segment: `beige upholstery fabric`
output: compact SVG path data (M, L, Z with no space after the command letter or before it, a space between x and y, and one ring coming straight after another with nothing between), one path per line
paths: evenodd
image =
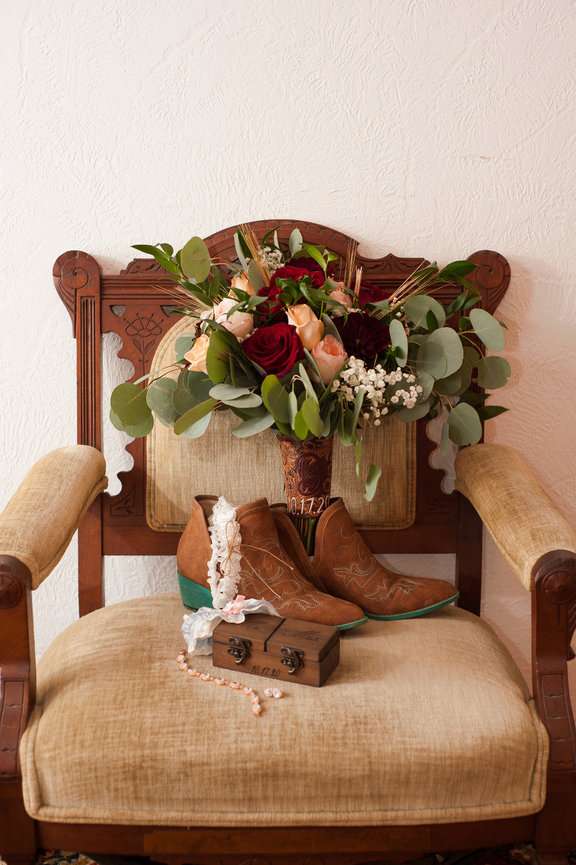
M176 436L171 429L157 422L147 442L147 520L151 528L160 531L182 531L189 517L193 497L199 494L225 494L233 503L240 504L265 496L271 502L284 500L280 454L274 435L271 431L243 440L237 440L230 434L230 425L235 422L229 412L218 412L213 417L207 433L199 439L191 440ZM372 503L364 501L362 486L355 476L353 451L335 442L333 495L346 494L347 505L354 520L361 525L375 525L390 529L406 528L414 522L416 491L415 425L407 425L391 418L386 424L365 436L364 461L366 466L373 462L382 466L383 476L378 492ZM164 369L174 361L176 338L192 329L188 319L180 319L167 333L159 345L152 363L152 370Z
M37 588L61 558L84 513L95 498L107 486L105 461L101 453L92 447L78 445L54 450L38 461L30 471L0 516L0 555L9 555L18 559L29 568L32 576L32 587Z
M532 589L532 569L537 560L545 553L558 549L576 552L576 532L545 493L532 470L525 461L513 448L494 444L480 444L460 451L456 461L457 487L473 504L502 553L515 570L526 588Z
M164 595L125 602L88 615L59 636L38 665L38 702L20 748L26 808L38 820L67 822L227 826L368 825L438 823L510 817L536 812L544 803L548 740L512 659L486 624L463 610L448 608L434 615L409 621L373 622L343 637L341 666L322 689L286 684L287 697L279 702L265 700L265 713L256 719L244 695L190 678L176 668L176 656L183 643L179 631L183 610L176 596ZM224 674L263 690L271 681L233 672ZM198 658L195 666L213 670L210 658Z

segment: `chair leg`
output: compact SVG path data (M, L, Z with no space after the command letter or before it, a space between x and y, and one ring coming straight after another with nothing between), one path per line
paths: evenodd
M9 865L30 865L37 859L37 849L35 823L25 811L22 799L21 783L20 778L0 783L0 857Z

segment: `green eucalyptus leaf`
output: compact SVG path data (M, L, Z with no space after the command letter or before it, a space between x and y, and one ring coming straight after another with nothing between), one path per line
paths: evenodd
M293 429L297 437L301 440L305 440L308 435L308 427L302 413L301 408L297 413L294 420L293 425Z
M150 414L150 409L147 403L147 391L139 386L132 383L122 383L112 390L110 405L112 410L121 424L134 426L142 424L146 422Z
M312 354L308 349L304 348L304 354L313 378L316 383L321 386L322 389L325 389L320 372L318 365Z
M348 408L344 408L341 414L338 431L341 442L346 447L354 444L357 439L355 432L354 419L354 412Z
M395 358L398 366L402 367L406 364L408 356L408 339L403 325L398 319L394 319L390 322L389 329L391 343L396 350Z
M470 311L469 317L475 332L487 348L494 351L501 351L504 349L505 339L504 329L500 323L487 311L481 308L477 308Z
M199 283L204 281L209 275L211 268L211 263L210 254L204 241L199 237L192 237L185 245L180 252L180 260L182 269L187 276Z
M237 387L227 384L218 384L211 387L209 394L212 398L223 401L235 400L240 397L250 394L251 392L248 388L242 387Z
M479 442L482 437L482 424L478 412L470 405L464 402L460 402L449 412L448 422L449 434L451 441L460 446L470 445Z
M402 422L409 423L420 419L424 417L429 413L431 406L431 400L429 399L418 403L411 409L409 409L404 407L398 410L395 414Z
M481 359L478 365L477 380L478 384L483 388L487 390L494 390L499 388L505 386L511 374L510 364L505 358L497 356L488 356Z
M191 349L194 344L196 338L194 334L183 334L175 339L175 352L177 361L181 361L184 359L184 355Z
M198 371L182 370L178 377L176 390L174 396L174 406L178 414L182 414L195 405L205 400L209 397L209 392L213 385L209 377L204 373Z
M303 239L301 232L298 228L294 228L290 235L289 240L289 248L291 256L293 256L302 249Z
M238 408L242 409L249 408L255 408L262 405L262 398L256 393L251 393L233 399L224 399L220 398L220 401L224 404L232 408Z
M199 420L212 411L218 405L218 401L209 397L208 399L194 406L183 414L174 424L174 432L178 435L183 433Z
M342 346L342 338L333 320L325 312L321 317L322 322L324 323L325 335L332 335Z
M179 414L174 404L174 398L177 387L177 382L171 378L159 378L150 384L146 397L148 406L160 419L165 424L170 425L175 421Z
M229 360L231 349L229 341L222 331L217 329L211 333L206 358L206 366L208 375L214 384L225 382L229 375Z
M418 402L423 402L427 400L431 394L435 383L434 377L423 371L418 371L416 378L416 384L421 386L423 388L422 392L418 398Z
M244 272L248 272L248 265L245 253L239 232L234 232L234 244L236 253L241 266Z
M365 499L370 502L374 499L382 472L381 467L371 464L369 467L367 478L365 484Z
M415 327L427 327L427 315L431 311L439 326L443 327L446 320L446 314L442 305L434 298L424 294L409 297L404 306L405 312L409 320L413 323Z
M261 413L244 421L232 430L232 434L238 438L246 438L256 434L260 433L274 425L274 417L269 413L264 411Z
M299 362L299 374L302 379L306 392L311 399L318 402L318 397L306 370L303 364Z
M135 438L144 437L150 433L154 424L154 419L152 413L150 412L147 417L141 420L140 422L132 424L124 424L111 408L110 413L110 419L113 425L119 430L124 432L130 436Z
M427 336L420 346L417 357L418 369L431 375L436 379L446 378L456 371L461 367L464 357L462 342L456 331L448 327L442 327Z
M470 346L464 347L464 356L461 368L450 376L436 381L436 389L439 393L452 396L461 395L470 387L473 369L480 363L481 357L477 350Z
M324 426L320 414L318 403L318 401L307 396L302 405L300 410L308 428L314 437L319 437L322 435Z
M193 423L182 432L181 435L186 438L195 439L201 437L206 431L212 418L213 412L210 411Z
M262 399L266 408L273 416L276 422L284 424L289 424L291 420L289 400L289 395L276 375L268 375L262 383L261 390Z

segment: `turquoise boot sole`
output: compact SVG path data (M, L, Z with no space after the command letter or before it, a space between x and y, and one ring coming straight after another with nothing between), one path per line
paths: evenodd
M378 615L369 613L365 611L368 618L372 620L376 620L389 621L410 619L422 617L453 603L458 599L459 594L457 591L454 595L438 603L410 612L393 615Z
M194 609L204 607L213 608L212 596L210 590L188 579L178 572L179 587L182 600L185 606ZM346 623L337 626L338 630L345 631L358 627L368 621L367 615L366 617Z

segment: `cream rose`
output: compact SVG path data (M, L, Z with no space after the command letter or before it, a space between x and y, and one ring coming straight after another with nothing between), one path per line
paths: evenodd
M233 277L231 281L231 285L232 289L238 289L250 295L254 295L257 293L255 289L250 282L246 274L244 272Z
M330 298L345 307L349 309L352 305L352 297L345 290L345 286L343 282L336 282L332 284L335 286L329 291ZM344 314L336 306L332 311L332 315L339 315Z
M323 383L326 385L330 384L343 367L346 362L348 357L342 345L337 338L328 333L315 347L312 351L312 355L318 367Z
M311 308L306 304L298 304L286 309L289 324L296 326L297 333L303 346L311 351L320 341L324 333L324 326L323 322L319 320Z
M235 312L228 318L228 312L237 304L237 300L230 298L225 298L213 307L213 313L214 320L235 335L241 341L253 331L254 323L252 314L243 312Z
M189 362L189 370L207 373L206 364L206 356L209 344L209 338L207 334L202 334L197 337L191 349L184 355L184 359Z

